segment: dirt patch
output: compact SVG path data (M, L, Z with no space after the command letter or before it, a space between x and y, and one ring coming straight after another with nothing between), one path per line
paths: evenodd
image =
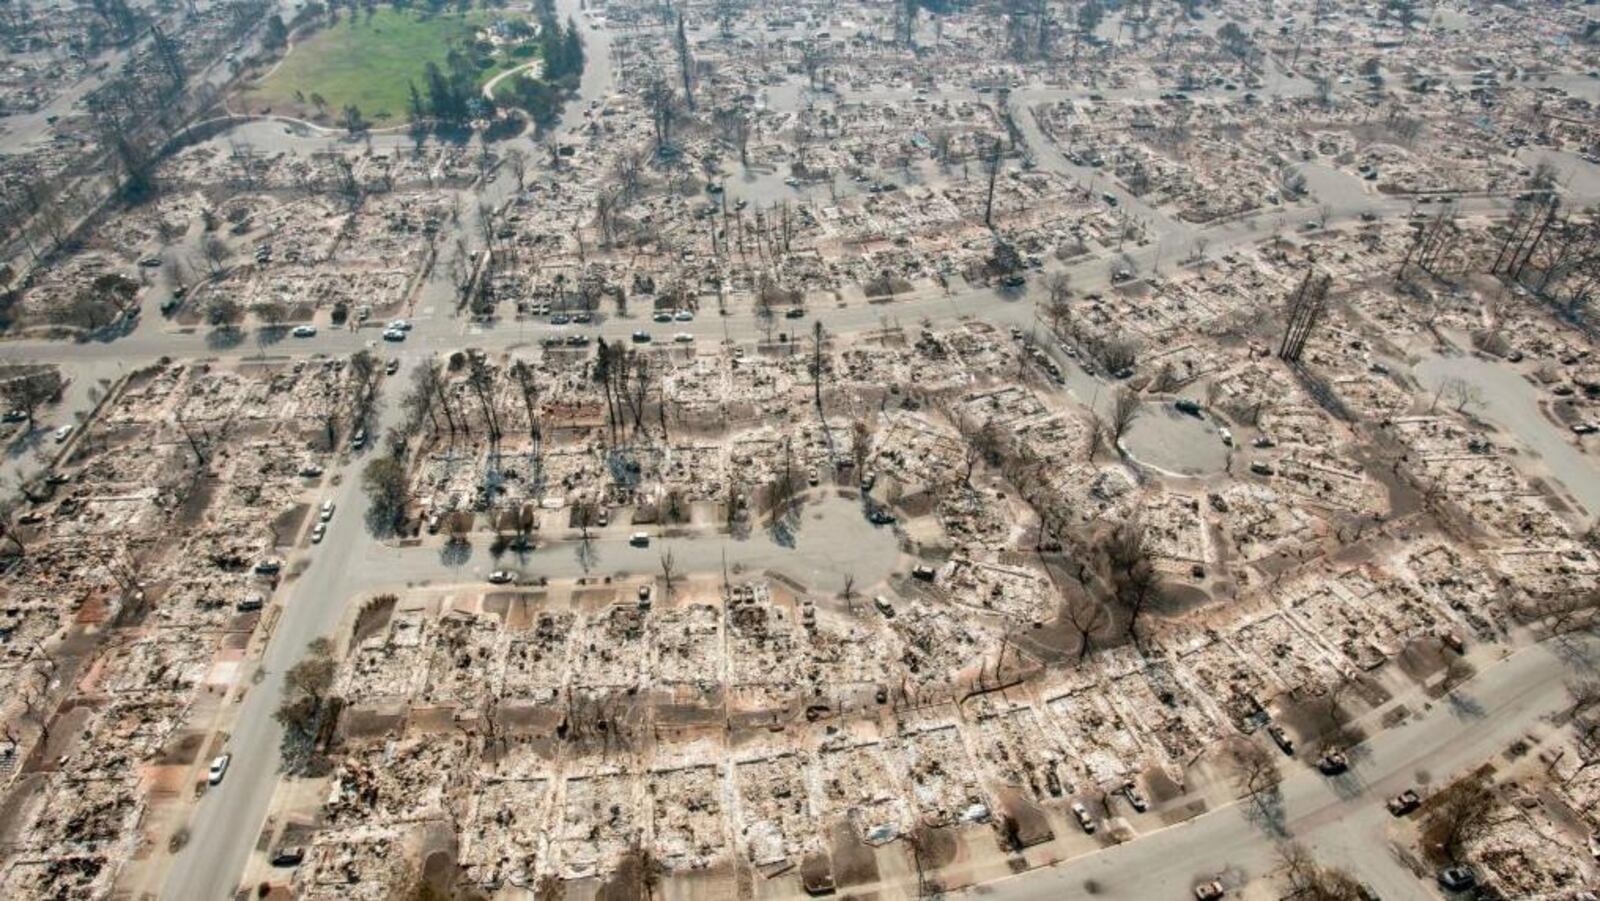
M165 745L158 753L154 761L155 765L189 765L197 760L206 739L206 732L190 730L180 733Z
M841 887L870 884L879 881L879 871L874 851L859 840L848 822L840 821L832 826L830 832L830 845L836 883Z
M276 538L276 542L280 547L292 543L292 538L300 532L310 508L310 504L298 503L276 517L271 525L272 533Z
M1421 638L1410 641L1395 659L1395 664L1403 674L1420 685L1442 672L1448 666L1449 658L1442 644L1435 638Z
M377 597L368 602L359 613L353 630L352 647L358 646L368 639L381 633L388 625L398 600L395 595L389 594Z

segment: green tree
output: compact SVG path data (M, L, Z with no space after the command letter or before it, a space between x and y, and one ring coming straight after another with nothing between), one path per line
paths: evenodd
M381 531L396 532L403 526L406 512L407 489L405 468L400 461L392 457L380 457L368 463L362 474L363 488L367 493L371 507L369 515L371 524Z
M288 30L280 15L274 13L267 19L263 40L264 46L270 49L278 49L287 45Z

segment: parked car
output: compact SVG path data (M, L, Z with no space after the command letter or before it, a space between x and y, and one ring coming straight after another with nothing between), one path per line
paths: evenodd
M1387 800L1386 807L1394 817L1402 817L1416 810L1421 804L1421 798L1415 790L1408 789Z
M231 752L226 752L213 759L209 769L208 778L208 784L212 786L219 785L223 780L231 762Z
M1457 864L1439 870L1436 877L1440 886L1451 892L1461 892L1473 888L1476 884L1476 876L1471 867L1465 865Z
M676 321L683 322L691 321L695 318L695 314L689 310L679 310L673 317Z
M635 343L650 343L652 338L649 332L641 330L632 333L632 341Z
M645 547L649 545L650 541L650 537L647 532L639 531L632 534L630 538L630 545L637 547Z
M1267 733L1285 754L1290 756L1294 755L1294 743L1282 726L1276 723L1272 723L1267 726Z
M63 425L56 429L53 435L55 443L64 443L73 431L73 425Z
M391 342L402 342L406 340L407 334L404 330L388 329L382 333L382 339Z
M1329 750L1317 762L1318 769L1325 775L1332 776L1342 774L1348 770L1348 760L1339 750Z
M1196 886L1194 890L1194 894L1197 901L1212 901L1223 898L1227 892L1221 882L1217 880L1211 880Z
M1071 805L1071 810L1085 833L1092 834L1096 831L1097 826L1093 817L1081 802L1074 801Z
M387 329L405 332L411 330L413 324L405 319L396 319L387 324Z
M875 608L886 618L891 619L895 617L895 609L889 600L881 595L876 595L873 601Z
M320 509L319 517L321 521L326 522L330 520L335 510L335 503L330 499L323 502Z
M310 537L311 543L316 544L320 544L326 534L327 524L319 521L312 529Z
M293 867L299 865L304 859L304 848L300 846L285 846L278 849L271 858L270 862L273 867Z
M1138 812L1144 812L1148 810L1149 806L1147 799L1133 782L1129 781L1123 786L1122 793L1134 810Z
M511 582L515 579L515 574L507 570L495 570L489 574L488 581L493 584L506 584Z

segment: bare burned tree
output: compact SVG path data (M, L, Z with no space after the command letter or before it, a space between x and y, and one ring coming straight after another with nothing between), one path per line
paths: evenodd
M1445 861L1457 861L1465 845L1482 834L1491 823L1496 801L1494 792L1483 776L1474 774L1456 782L1428 801L1428 812L1421 829L1424 849L1435 852Z
M1135 420L1142 413L1142 404L1137 395L1128 389L1119 387L1114 392L1110 411L1104 427L1108 443L1120 455L1124 453L1121 443Z
M1359 882L1343 871L1320 865L1305 846L1294 842L1280 844L1278 852L1279 862L1291 892L1290 896L1298 901L1361 901L1365 897Z
M1109 620L1109 615L1104 606L1091 598L1083 597L1069 600L1065 605L1065 618L1079 637L1078 658L1081 662L1092 652L1094 634L1104 628Z
M997 135L993 140L988 157L987 165L988 173L984 218L984 225L993 228L992 216L994 197L998 175L1002 166L1003 157L1002 140Z
M1278 356L1285 361L1292 363L1299 361L1307 343L1326 312L1331 277L1309 271L1289 300L1286 312L1287 323Z
M660 565L662 573L663 586L666 599L670 601L674 593L674 585L678 572L673 551L669 548L660 555Z
M1282 832L1281 782L1282 775L1276 759L1271 753L1255 742L1242 739L1236 743L1231 753L1236 787L1241 797L1247 804L1253 817L1268 831Z

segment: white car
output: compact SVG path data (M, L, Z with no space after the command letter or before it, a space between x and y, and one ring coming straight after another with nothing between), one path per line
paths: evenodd
M382 339L389 342L402 342L406 340L407 334L404 330L391 328L385 330L382 334Z
M72 433L73 429L73 425L64 425L55 430L54 435L54 442L61 443L65 442Z
M506 584L512 582L516 576L511 571L503 570L497 570L490 573L488 577L488 581L493 584Z
M387 330L403 331L402 332L411 330L412 325L408 320L402 319L398 319L388 323Z
M312 544L320 544L326 533L327 524L324 522L317 522L313 528L310 536Z
M1071 811L1076 818L1084 832L1092 834L1096 831L1096 824L1094 819L1084 805L1080 802L1073 802L1071 805Z
M326 501L321 505L320 514L320 521L325 522L330 521L335 509L335 504L331 499Z
M292 331L292 336L299 338L306 338L313 337L317 334L317 330L315 326L307 325L302 325L295 327Z
M208 785L215 786L222 782L231 762L231 753L223 753L212 760L208 775Z

